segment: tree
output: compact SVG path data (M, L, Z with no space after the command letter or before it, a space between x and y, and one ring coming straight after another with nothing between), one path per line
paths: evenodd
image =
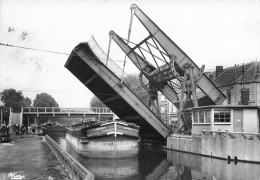
M146 105L148 102L149 96L147 91L141 86L139 79L139 75L137 74L130 74L125 77L124 76L123 82L138 96Z
M40 93L42 94L37 94L36 97L33 102L33 106L36 107L59 107L59 106L55 99L50 95L46 93Z
M15 91L17 90L10 88L12 89L5 89L1 94L1 100L4 104L5 107L9 108L11 107L14 113L15 112L19 112L21 111L21 107L25 105L30 105L31 100L27 97L25 99L21 91Z
M107 107L100 99L95 96L93 96L90 102L90 107Z
M149 104L148 103L149 96L148 93L141 85L139 79L139 75L137 74L130 74L125 77L124 76L123 82L139 97L145 104ZM100 100L95 96L93 96L92 100L91 98L90 106L93 107L106 107L106 105Z
M25 98L24 99L22 103L22 106L25 107L30 107L32 103L31 99L27 97Z

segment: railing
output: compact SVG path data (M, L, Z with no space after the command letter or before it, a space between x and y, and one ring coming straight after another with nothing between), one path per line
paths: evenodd
M92 36L88 42L87 42L91 49L101 62L110 70L120 79L122 78L122 72L123 72L122 68L119 67L113 60L109 58L107 60L107 55L102 49L96 41L94 37ZM132 90L132 91L139 99L141 101L149 108L147 105L147 103L143 101L140 97L132 88L128 86L128 88ZM162 118L158 115L153 111L152 111L160 120ZM125 71L123 77L127 77L127 73ZM168 126L167 122L166 125Z
M82 108L69 108L51 107L22 107L22 111L21 112L25 114L62 114L99 114L113 114L113 113L109 108L105 107L100 107Z
M236 132L220 131L207 131L203 130L202 132L202 136L205 137L218 137L234 139L240 139L238 138L242 139L253 140L258 140L256 139L260 140L260 134L258 133L252 133Z
M88 170L82 165L73 157L68 153L62 150L58 144L51 138L47 135L45 136L46 142L50 148L56 156L60 162L66 170L72 180L94 180L94 174L92 173Z
M107 55L101 48L98 44L93 36L92 36L90 40L88 42L89 45L92 50L102 63L106 66L120 79L121 79L122 73L123 70L111 59L109 58L107 61ZM128 76L127 75L124 71L124 76Z

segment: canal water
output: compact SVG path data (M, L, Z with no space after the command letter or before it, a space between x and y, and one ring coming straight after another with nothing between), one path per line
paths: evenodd
M169 180L195 180L199 179L208 180L256 180L260 180L260 164L239 163L229 162L222 160L215 159L194 155L167 150L151 145L140 145L138 156L129 158L107 159L91 159L77 154L73 148L66 141L64 133L54 133L48 133L61 147L61 148L69 153L94 174L96 180Z

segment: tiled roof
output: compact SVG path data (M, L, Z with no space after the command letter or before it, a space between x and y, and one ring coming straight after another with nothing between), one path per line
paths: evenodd
M243 66L243 65L231 67L224 69L223 70L223 71L217 78L213 79L213 82L219 87L221 87L237 83L245 83L259 81L260 79L260 62L255 61L257 62L247 63L249 64L244 64L244 76L242 76ZM211 73L214 75L217 73L215 72Z

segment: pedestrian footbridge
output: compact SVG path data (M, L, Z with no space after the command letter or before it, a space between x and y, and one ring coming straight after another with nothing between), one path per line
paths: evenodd
M114 119L114 114L109 108L105 107L101 107L81 108L72 108L52 107L22 107L21 111L22 115L25 119L31 117L79 117L84 119L89 118L103 119L101 118L109 119Z
M119 118L128 122L137 123L140 127L140 135L142 139L164 140L170 134L170 130L161 120L155 113L151 111L145 103L125 84L121 82L120 75L122 71L113 60L107 58L107 56L97 43L93 37L89 41L85 43L81 43L77 46L74 49L70 55L65 65L66 68L75 76L94 94L116 114Z

